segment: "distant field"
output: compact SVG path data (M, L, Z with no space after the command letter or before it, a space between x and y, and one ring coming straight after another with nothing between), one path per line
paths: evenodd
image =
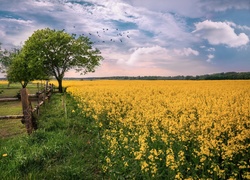
M7 81L0 81L0 98L3 97L13 97L17 95L20 91L21 87L22 88L20 84L18 83L13 83L9 85ZM29 84L28 84L27 88L29 93L32 94L36 93L38 91L37 84L35 83L31 83Z

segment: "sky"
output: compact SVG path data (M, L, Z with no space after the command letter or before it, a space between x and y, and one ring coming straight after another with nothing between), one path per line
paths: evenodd
M104 59L99 67L97 67L95 72L80 76L72 70L67 73L65 77L91 77L124 76L165 76L188 75L196 75L209 74L221 72L243 72L250 71L250 0L153 0L59 0L0 0L0 40L2 48L10 49L22 46L28 38L38 29L49 28L59 30L65 30L66 33L88 36L94 44L92 45L100 50ZM5 74L0 74L1 78Z

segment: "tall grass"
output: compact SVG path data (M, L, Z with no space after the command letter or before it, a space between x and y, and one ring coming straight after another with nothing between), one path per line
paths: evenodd
M50 103L45 106L42 110L41 116L39 119L39 129L29 136L25 135L13 138L5 139L0 139L0 179L100 179L102 175L99 168L99 160L98 158L100 149L98 147L99 140L98 137L98 132L94 127L93 121L78 116L76 108L77 106L69 95L54 94Z

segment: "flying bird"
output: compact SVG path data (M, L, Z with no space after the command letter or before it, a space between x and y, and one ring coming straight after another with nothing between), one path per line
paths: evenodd
M123 43L126 41L122 38L124 37L124 39L126 35L126 38L131 38L129 32L130 31L121 31L120 29L116 28L114 30L118 31L113 33L115 33L113 37L112 36L112 35L108 33L110 29L108 28L102 28L94 33L86 33L89 34L91 36L95 35L96 32L96 35L98 36L94 36L98 38L96 39L95 43L100 43L117 42ZM107 36L107 37L105 36L106 34ZM108 34L105 33L107 32Z

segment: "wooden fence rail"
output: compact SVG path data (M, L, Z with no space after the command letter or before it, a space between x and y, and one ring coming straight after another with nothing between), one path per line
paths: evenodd
M21 99L17 98L0 98L0 102L6 102L15 101L19 101Z
M29 134L31 134L33 130L37 129L37 126L36 117L40 116L39 115L39 110L41 105L45 104L45 101L50 99L51 96L54 90L54 88L53 84L50 84L50 86L47 82L44 89L42 92L38 92L35 94L28 94L26 88L22 88L20 91L22 105L22 109L23 115L10 115L0 116L0 120L15 119L23 118L21 119L22 123L24 123L26 127L28 135ZM1 102L17 101L21 99L17 98L2 98L0 101ZM33 108L32 109L31 101L37 101L37 105Z
M17 119L25 117L22 115L7 115L5 116L0 116L0 120L13 119Z

